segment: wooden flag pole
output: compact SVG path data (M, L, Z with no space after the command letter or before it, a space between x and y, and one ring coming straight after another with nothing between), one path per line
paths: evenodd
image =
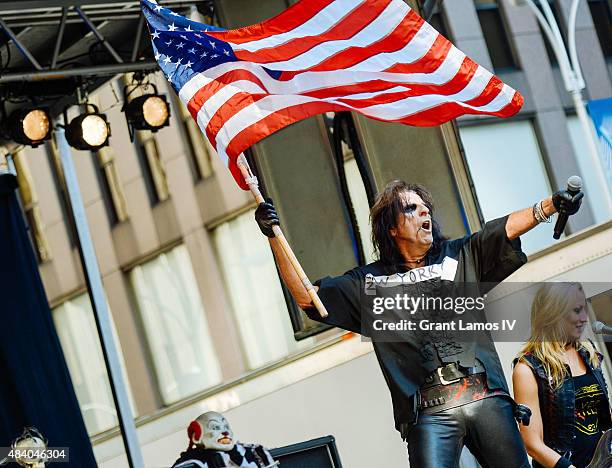
M279 225L274 225L273 231L283 250L289 259L294 269L308 293L314 305L318 311L321 317L327 317L328 313L309 279L297 259L284 235ZM264 199L259 190L257 178L253 174L247 161L243 153L237 158L237 164L250 190L258 204L264 203Z

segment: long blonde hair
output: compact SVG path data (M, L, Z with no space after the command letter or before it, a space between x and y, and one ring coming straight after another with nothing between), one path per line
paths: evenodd
M524 358L525 354L530 353L541 362L553 388L557 389L568 375L564 356L564 352L567 342L564 319L569 310L572 293L575 288L582 292L582 287L580 283L559 282L544 284L537 292L532 303L531 314L531 336L517 356L517 362L522 361L529 365ZM589 354L590 364L595 367L599 365L594 346L590 341L581 339L575 342L577 349L584 348Z

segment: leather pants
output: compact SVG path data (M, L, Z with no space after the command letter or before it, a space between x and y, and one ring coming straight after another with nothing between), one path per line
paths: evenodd
M416 424L412 427L407 436L410 466L416 468L458 468L463 445L467 446L483 468L529 468L528 457L513 414L513 405L507 397L493 396L453 408L435 413L420 413Z

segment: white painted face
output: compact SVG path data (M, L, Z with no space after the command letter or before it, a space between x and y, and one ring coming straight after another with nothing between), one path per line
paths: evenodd
M195 445L202 446L207 449L223 451L229 451L233 449L235 445L234 435L227 420L222 414L212 411L200 415L195 421L190 424L188 431L191 440Z
M396 242L404 242L414 246L429 248L433 241L433 228L430 210L420 196L414 192L410 191L405 191L400 195L404 205L404 211L398 218L396 227L391 229L390 233Z

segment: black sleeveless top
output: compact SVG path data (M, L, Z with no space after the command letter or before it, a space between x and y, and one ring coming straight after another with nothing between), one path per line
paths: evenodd
M608 406L604 391L599 385L592 372L588 372L580 376L573 377L575 400L575 413L574 426L575 430L574 451L570 459L577 468L587 466L591 459L603 429L605 429L602 416L608 411Z
M544 444L571 461L578 468L586 466L590 461L601 432L612 426L606 383L603 376L601 365L596 367L591 364L589 354L584 347L579 347L578 352L587 368L587 373L581 376L571 377L570 367L566 365L567 375L558 388L552 388L547 374L541 361L528 352L523 358L530 366L537 380L540 410L542 418ZM596 351L599 364L604 356ZM533 468L541 468L540 464L533 460Z

